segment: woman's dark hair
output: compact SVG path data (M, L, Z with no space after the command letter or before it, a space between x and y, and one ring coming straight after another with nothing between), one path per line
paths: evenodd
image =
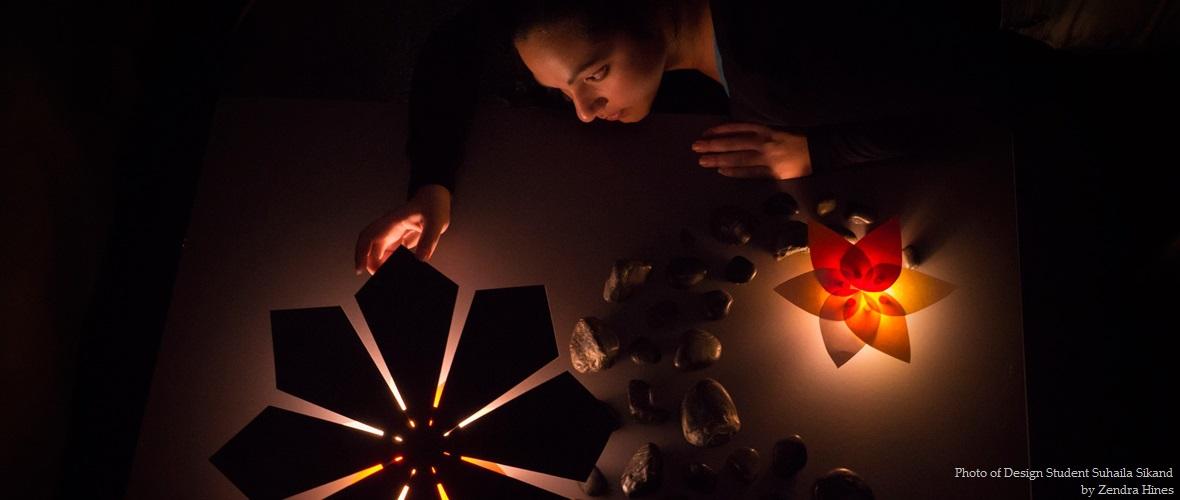
M530 32L539 27L567 26L579 30L581 35L594 39L620 33L644 39L659 36L659 17L661 10L669 8L667 0L507 0L502 3L502 22L510 31L513 40L525 39Z

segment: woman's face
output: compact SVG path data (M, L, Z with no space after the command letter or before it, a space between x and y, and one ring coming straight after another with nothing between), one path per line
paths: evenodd
M578 117L585 122L591 122L596 118L626 122L637 122L649 113L664 71L666 56L663 43L659 40L643 40L623 34L608 35L599 40L592 40L577 29L570 27L535 28L523 39L516 40L515 45L524 63L541 85L560 90L574 104Z

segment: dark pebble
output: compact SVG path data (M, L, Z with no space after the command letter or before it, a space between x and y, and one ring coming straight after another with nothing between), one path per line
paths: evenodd
M874 495L865 481L853 471L845 468L836 468L816 480L813 490L813 496L815 500L874 500Z
M644 365L657 364L663 358L659 346L647 337L637 337L631 343L629 347L630 358L635 364Z
M705 463L690 463L685 467L684 476L686 486L695 491L703 493L713 493L716 489L718 479L718 475L715 470Z
M711 379L705 379L696 383L686 394L681 407L681 420L682 432L687 442L698 447L714 447L724 445L741 429L741 421L732 398L721 384Z
M631 415L637 422L645 424L659 424L665 422L669 416L669 411L665 409L656 407L653 400L654 396L650 384L642 380L630 380L628 387L628 396L629 410Z
M674 366L683 371L690 371L703 369L709 367L719 360L722 352L722 346L719 339L707 331L696 329L691 329L682 333L679 344L674 357Z
M864 205L856 203L850 203L847 209L846 219L849 224L856 225L871 225L877 221L877 215L875 210Z
M797 221L789 221L773 224L768 230L764 240L767 250L773 255L776 260L781 260L791 255L809 250L808 241L808 229L805 223Z
M578 320L571 336L569 347L572 366L580 373L590 373L602 371L612 366L619 355L619 339L610 326L604 322L594 317L585 317Z
M778 441L773 445L771 465L771 470L780 478L788 478L799 472L806 465L808 457L806 447L800 436L794 435Z
M746 258L740 255L732 258L726 266L724 273L727 280L734 283L748 283L756 274L756 268L753 262Z
M632 456L625 468L620 481L620 487L629 498L635 498L645 496L654 493L659 490L663 479L663 458L659 447L653 443L647 443L639 448Z
M763 204L762 208L764 213L769 216L776 217L790 217L796 215L799 211L799 206L796 200L789 193L783 192L779 192L767 199Z
M912 245L908 245L902 251L903 262L906 269L915 269L919 267L922 258L920 252Z
M604 285L603 298L608 302L616 303L624 301L633 295L635 290L646 282L652 269L652 264L646 261L631 259L619 259L615 263Z
M743 245L749 241L753 224L753 219L750 213L742 208L730 205L716 208L711 215L709 227L712 235L719 242L732 245Z
M727 292L723 290L713 290L702 294L704 317L709 320L718 320L726 317L730 313L733 302L732 296Z
M740 481L747 484L751 483L756 479L758 472L760 460L759 452L752 448L737 448L726 458L726 468Z
M708 270L707 265L700 259L693 257L679 257L672 260L669 264L666 270L666 276L668 284L675 288L685 289L695 285L700 282L706 277Z
M837 199L833 196L826 196L819 201L816 206L816 214L822 217L834 212L838 207Z

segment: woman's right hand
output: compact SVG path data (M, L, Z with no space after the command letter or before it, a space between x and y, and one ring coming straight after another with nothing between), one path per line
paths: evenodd
M420 187L406 204L391 211L369 224L358 236L355 252L356 274L360 275L364 270L372 275L400 244L415 252L416 256L423 261L429 260L434 252L439 239L450 225L451 194L444 186L432 184Z

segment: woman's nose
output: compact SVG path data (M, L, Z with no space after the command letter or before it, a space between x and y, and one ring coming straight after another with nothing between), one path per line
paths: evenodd
M591 122L596 118L598 111L604 107L607 100L603 97L586 97L584 98L578 98L574 100L576 113L581 121L588 123Z

